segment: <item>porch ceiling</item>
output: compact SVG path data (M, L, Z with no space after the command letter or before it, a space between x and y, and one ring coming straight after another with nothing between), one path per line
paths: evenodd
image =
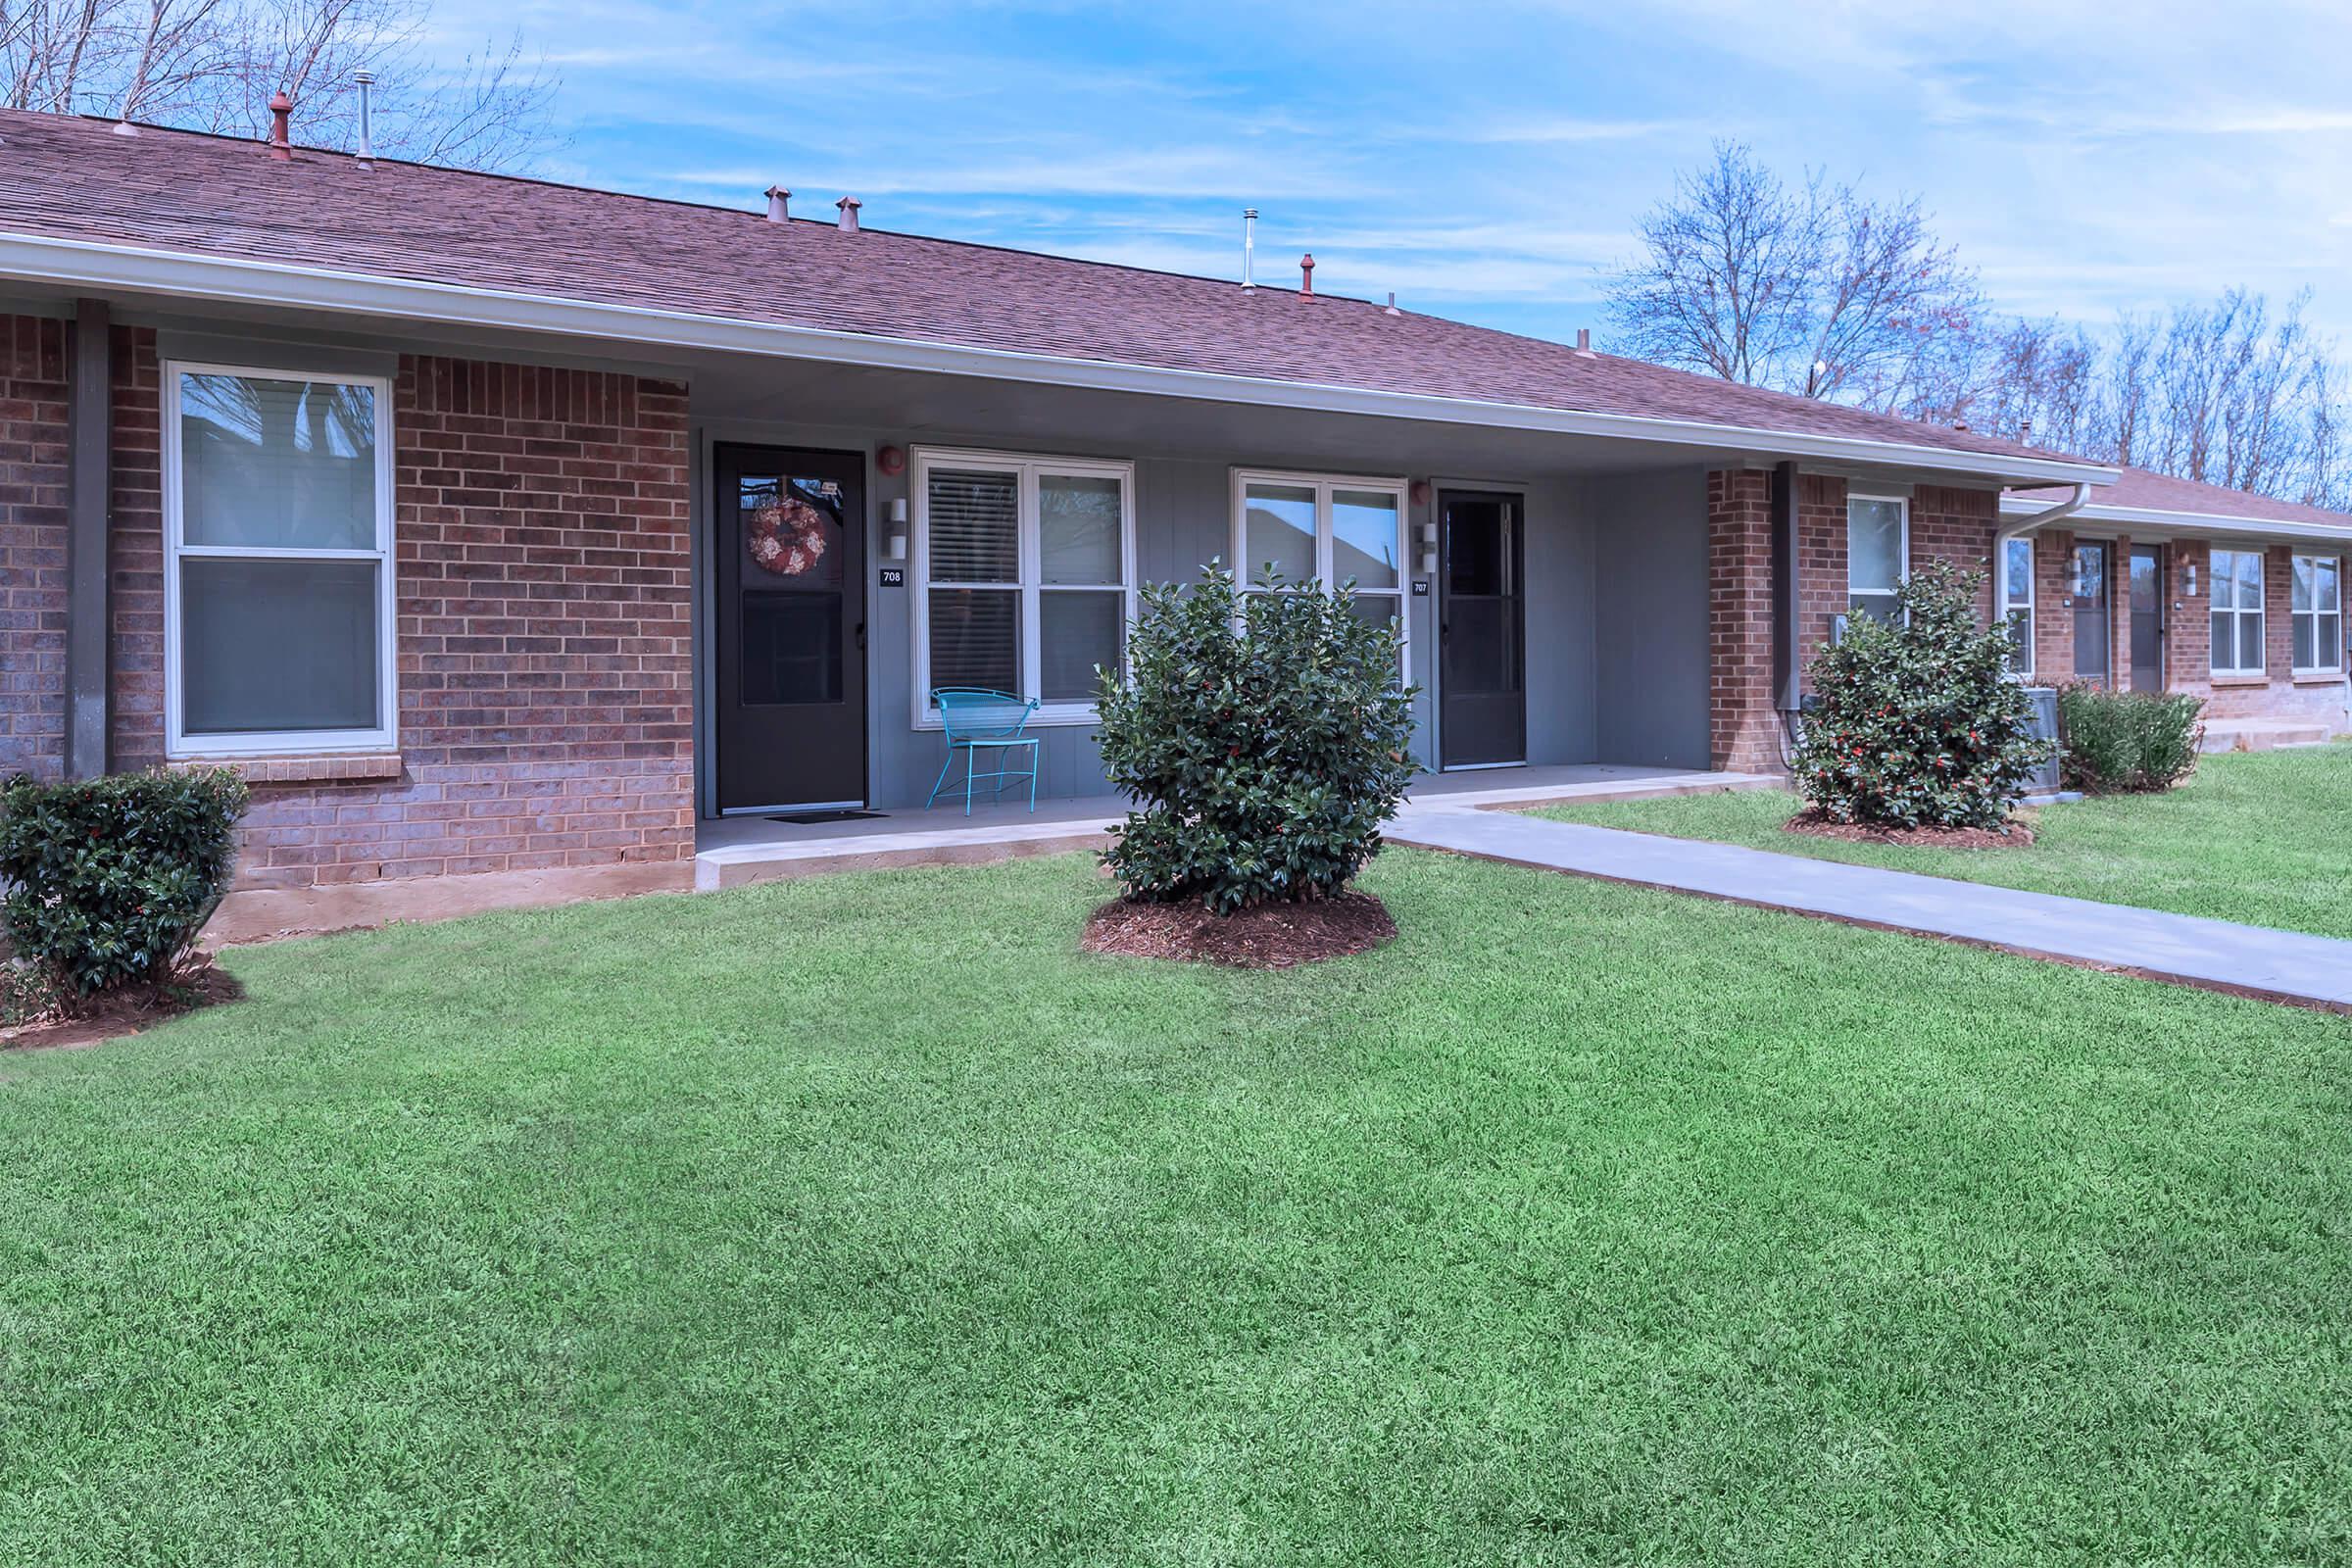
M810 425L961 440L977 432L1043 451L1108 448L1136 457L1211 457L1240 464L1317 460L1343 471L1524 478L1690 466L1703 463L1743 460L1741 452L1438 421L1394 418L1072 388L936 373L737 358L697 366L692 372L692 407L703 421Z

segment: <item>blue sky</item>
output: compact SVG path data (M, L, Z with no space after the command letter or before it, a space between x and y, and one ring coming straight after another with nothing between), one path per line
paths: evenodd
M582 182L754 208L773 180L794 189L796 211L830 216L834 197L859 195L868 224L1225 276L1238 271L1240 209L1260 208L1260 275L1294 279L1299 251L1315 253L1317 286L1555 338L1591 324L1605 347L1598 279L1632 248L1634 223L1719 136L1745 140L1790 174L1810 165L1886 196L1919 194L2003 310L2093 321L2243 283L2281 297L2309 284L2322 327L2352 336L2352 9L2339 4L1792 3L1249 6L1075 4L670 5L635 0L444 0L436 22L453 49L517 24L564 77L558 110L570 142L543 172Z

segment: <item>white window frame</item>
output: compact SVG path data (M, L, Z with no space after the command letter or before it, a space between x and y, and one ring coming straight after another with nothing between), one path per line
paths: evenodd
M2248 613L2263 615L2263 637L2259 640L2264 662L2249 667L2222 664L2218 659L2218 649L2209 653L2210 673L2220 677L2245 677L2266 675L2269 629L2267 604L2267 549L2222 547L2209 550L2207 563L2209 628L2212 614L2229 614L2231 618L2230 646L2233 660L2241 639L2239 622ZM2252 556L2258 564L2256 578L2256 603L2251 606L2238 605L2223 608L2217 606L2213 590L2226 577L2216 563L2223 556ZM2234 573L2227 575L2233 584L2232 595L2234 600Z
M1046 593L1120 591L1123 622L1122 653L1137 616L1136 500L1135 466L1133 462L972 449L916 447L909 465L912 515L909 564L915 601L911 613L914 676L910 698L911 723L916 730L940 730L943 721L931 703L929 602L932 587L1017 588L1020 609L1019 696L1041 701L1030 720L1031 727L1094 723L1099 713L1094 701L1046 703L1042 701L1041 600ZM1016 474L1017 584L932 582L928 576L929 474L934 467L976 469ZM1039 479L1043 476L1117 479L1121 498L1121 579L1116 585L1043 584Z
M167 759L387 752L397 745L398 708L394 459L395 448L391 383L388 377L353 371L302 369L172 360L163 365L162 471L164 533L164 615ZM184 728L180 565L182 558L374 562L378 566L378 726L372 728L190 735ZM375 408L375 548L326 549L189 545L185 542L182 433L182 378L191 374L368 387Z
M2323 676L2340 674L2344 668L2344 557L2340 555L2295 552L2290 566L2290 660L2296 623L2308 616L2315 621L2313 641L2317 644L2317 617L2331 613L2337 617L2337 634L2331 649L2334 658L2330 662L2307 666L2296 664L2291 671L2295 676ZM2293 564L2301 562L2323 564L2334 567L2337 601L2337 609L2331 612L2320 610L2294 611L2292 602Z
M1898 508L1900 520L1898 552L1898 573L1894 587L1897 592L1911 574L1910 497L1902 494L1848 489L1847 504L1845 550L1847 569L1846 615L1860 612L1852 603L1857 594L1853 586L1852 505L1856 501L1893 504ZM1864 597L1877 598L1890 597L1888 591L1869 590Z
M2006 633L2013 615L2022 611L2026 619L2021 661L2013 662L2010 673L2023 682L2033 679L2036 664L2037 597L2035 580L2038 551L2035 535L2020 534L2000 541L2001 556L1996 610L1999 627ZM2008 553L2011 546L2024 544L2027 558L2023 599L2018 601L2013 592L2017 585L2009 569Z
M1229 536L1237 582L1246 592L1263 591L1250 586L1263 564L1246 560L1247 490L1253 483L1313 489L1315 496L1315 581L1330 593L1341 587L1333 575L1334 549L1333 495L1337 490L1365 491L1391 496L1396 502L1397 521L1397 580L1394 588L1357 586L1355 597L1381 597L1395 600L1400 669L1410 670L1407 600L1411 581L1409 481L1398 476L1358 476L1306 471L1236 467L1229 475Z

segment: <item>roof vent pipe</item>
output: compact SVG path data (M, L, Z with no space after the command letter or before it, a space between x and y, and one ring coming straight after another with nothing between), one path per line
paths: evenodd
M1315 263L1310 251L1302 255L1300 266L1301 270L1301 283L1300 292L1303 298L1313 296L1312 275Z
M289 120L295 103L282 87L274 94L270 103L271 122L269 142L269 155L273 161L291 162Z
M1591 329L1580 327L1577 333L1575 352L1580 357L1592 358L1595 356L1591 344Z
M1396 296L1394 290L1388 292L1388 300L1385 310L1385 314L1394 317L1401 314L1396 304Z
M838 224L840 231L848 233L858 232L859 228L858 210L862 204L855 197L845 196L836 203L840 215Z
M377 78L371 70L362 69L354 73L353 78L358 88L358 161L362 166L372 167L371 105L371 89Z
M767 200L767 220L774 223L786 223L789 219L789 208L790 190L780 184L769 186L765 193Z
M1246 290L1253 289L1253 256L1254 228L1258 216L1258 210L1250 207L1243 213L1244 224L1242 274L1242 287Z

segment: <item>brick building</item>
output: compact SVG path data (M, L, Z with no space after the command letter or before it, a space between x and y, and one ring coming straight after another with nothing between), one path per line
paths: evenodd
M2342 727L2340 576L2348 519L2170 487L2077 459L1257 279L1254 287L965 245L788 215L784 197L716 209L75 118L0 113L0 767L50 776L214 760L241 766L257 791L239 854L239 898L298 905L383 887L517 885L579 892L688 885L699 834L723 817L920 806L944 754L933 688L983 685L1036 701L1044 794L1102 794L1090 729L1095 666L1114 666L1142 584L1192 576L1211 557L1353 586L1362 610L1397 622L1431 769L1597 762L1748 770L1775 766L1806 661L1844 615L1878 611L1912 564L1936 557L1989 570L1984 609L2014 620L2036 676L2135 680L2149 572L2163 606L2152 668L2211 694L2217 715Z

